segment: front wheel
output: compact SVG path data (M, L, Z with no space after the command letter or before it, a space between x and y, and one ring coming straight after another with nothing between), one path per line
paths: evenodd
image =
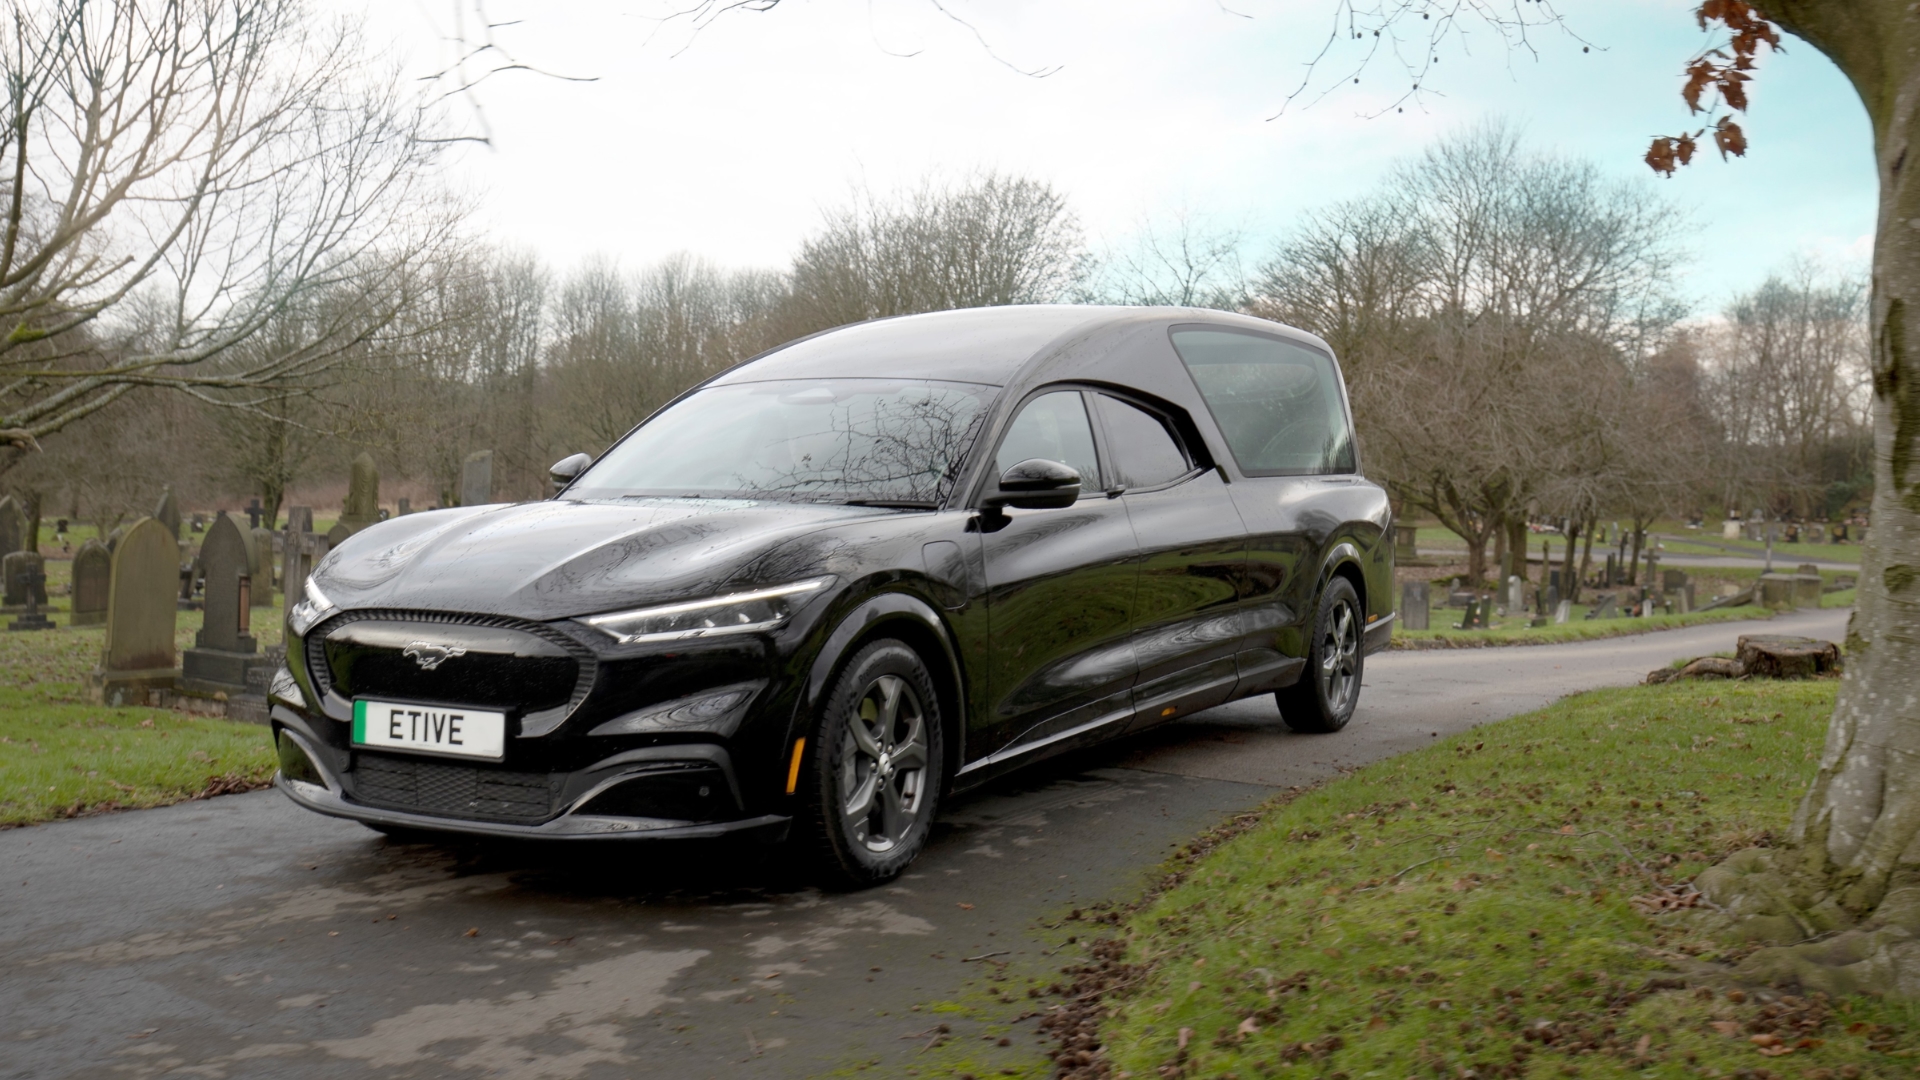
M1345 727L1355 712L1363 673L1362 618L1358 595L1345 577L1332 577L1322 591L1317 608L1306 658L1308 666L1294 685L1275 692L1282 718L1291 730L1304 733L1332 733Z
M900 641L885 638L865 646L845 666L828 695L810 738L810 767L804 768L802 834L831 885L858 888L883 883L899 875L925 846L941 790L942 728L938 699L929 673L916 652Z

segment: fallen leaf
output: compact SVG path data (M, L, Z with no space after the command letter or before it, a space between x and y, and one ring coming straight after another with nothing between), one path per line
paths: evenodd
M1186 1049L1194 1033L1194 1029L1187 1027L1183 1027L1179 1029L1177 1039L1177 1047L1182 1050Z
M1764 1048L1776 1046L1782 1042L1777 1035L1769 1033L1760 1033L1752 1036L1749 1041L1756 1046Z
M1775 1057L1788 1055L1794 1052L1794 1048L1790 1046L1781 1045L1759 1048L1758 1053L1764 1056Z
M1711 1027L1720 1034L1730 1037L1736 1037L1740 1031L1742 1026L1738 1021L1728 1020L1719 1020L1710 1022Z
M478 928L474 927L467 930L463 936L470 938L473 938L478 936L480 932Z
M961 902L956 905L963 910L973 910L975 906L969 903Z
M1241 1021L1237 1028L1237 1034L1244 1036L1248 1036L1256 1033L1260 1030L1253 1016L1248 1016Z
M1635 1058L1645 1058L1648 1054L1651 1043L1651 1036L1643 1034L1635 1044L1634 1052Z

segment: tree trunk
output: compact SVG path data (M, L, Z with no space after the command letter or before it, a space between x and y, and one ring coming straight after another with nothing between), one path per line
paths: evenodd
M27 490L22 493L22 500L25 512L26 524L22 537L22 550L39 554L39 535L42 516L43 497L39 491Z
M1794 816L1788 850L1741 852L1699 877L1700 890L1744 922L1744 937L1784 943L1750 956L1741 970L1754 978L1790 978L1809 989L1878 991L1920 996L1920 941L1911 932L1920 916L1920 864L1913 849L1920 832L1920 351L1920 340L1908 342L1906 321L1920 317L1920 227L1920 185L1908 185L1905 170L1920 124L1920 8L1903 0L1758 0L1756 6L1833 59L1859 92L1873 125L1880 191L1872 280L1871 318L1874 449L1872 527L1863 548L1856 606L1846 634L1845 671L1816 777ZM1793 944L1835 930L1844 932L1817 943Z
M1582 552L1578 574L1575 579L1574 592L1575 603L1577 602L1581 583L1591 573L1592 561L1592 551L1594 534L1597 530L1597 519L1589 518L1583 528Z
M1637 585L1638 569L1644 535L1644 531L1640 528L1636 518L1631 534L1631 554L1626 566L1626 584L1630 586Z
M1519 576L1524 580L1528 579L1527 552L1529 541L1529 533L1524 515L1517 515L1508 522L1509 535L1508 540L1508 550L1514 553L1514 565L1512 573Z
M1510 532L1504 517L1494 526L1493 537L1495 545L1493 561L1498 570L1500 588L1504 589L1506 578L1511 572L1509 538Z

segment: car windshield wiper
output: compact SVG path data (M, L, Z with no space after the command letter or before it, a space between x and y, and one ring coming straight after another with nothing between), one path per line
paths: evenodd
M843 501L841 505L864 507L917 510L934 510L938 508L938 502L927 500L852 499Z

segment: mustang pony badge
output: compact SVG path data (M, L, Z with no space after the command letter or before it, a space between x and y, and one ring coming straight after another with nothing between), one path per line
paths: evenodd
M417 640L408 643L403 650L403 655L414 659L423 670L435 670L444 660L465 655L467 650L460 646L444 646L421 640Z

